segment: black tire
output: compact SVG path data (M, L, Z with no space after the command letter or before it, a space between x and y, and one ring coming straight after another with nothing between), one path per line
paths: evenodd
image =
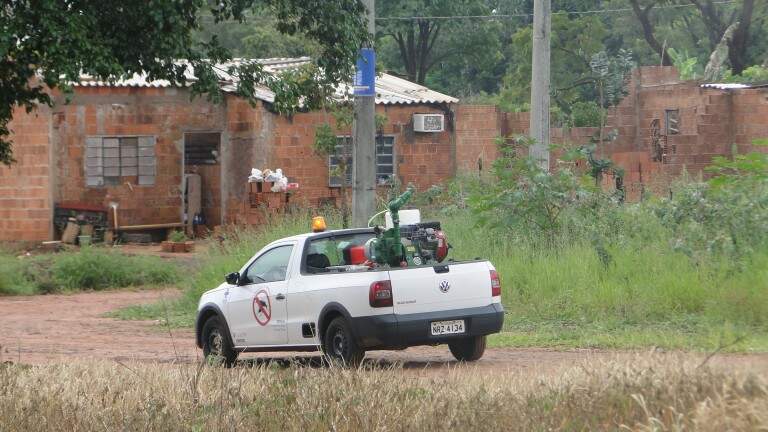
M202 331L203 352L206 362L214 364L223 364L227 367L231 367L235 364L238 354L234 349L231 343L226 326L221 318L217 316L213 316L204 323Z
M331 321L323 336L323 343L322 347L325 355L331 362L336 362L348 367L357 367L361 363L365 353L359 346L353 335L347 322L343 317L337 317Z
M486 336L478 336L476 337L466 338L457 340L448 344L452 354L458 361L469 362L478 360L483 356L486 346Z

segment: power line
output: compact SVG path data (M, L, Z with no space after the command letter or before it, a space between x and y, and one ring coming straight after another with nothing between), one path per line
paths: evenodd
M497 19L520 18L530 18L534 15L531 13L521 13L517 14L472 15L438 16L414 16L392 17L377 17L375 21L401 21L424 20L441 20L464 19L487 19L492 20ZM615 9L608 9L581 11L560 11L550 13L553 15L579 15L598 14L619 13L632 12L632 8L617 8ZM692 7L697 5L689 2L688 4L670 5L653 7L658 10L665 9L674 9ZM736 0L723 0L711 2L716 5L727 5L736 3Z

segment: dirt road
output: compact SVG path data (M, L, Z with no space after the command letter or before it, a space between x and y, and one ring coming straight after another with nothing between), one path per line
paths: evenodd
M0 362L7 361L33 364L87 360L102 360L168 362L192 362L200 359L200 351L195 347L193 331L184 329L170 331L154 322L124 321L104 317L105 313L125 306L172 298L179 293L171 290L159 291L116 291L22 297L0 297ZM487 350L483 360L467 368L480 372L495 372L512 371L538 373L550 373L585 361L632 357L643 353L590 350L559 351L543 349L496 348ZM367 357L371 360L386 364L398 362L414 373L427 373L457 367L446 347L417 347L398 352L370 352ZM716 355L710 362L717 366L732 369L749 370L768 375L768 354L736 355ZM317 354L295 355L280 353L243 356L251 363L270 361L284 362L294 360L310 364L320 363ZM686 356L704 358L699 354L690 354Z

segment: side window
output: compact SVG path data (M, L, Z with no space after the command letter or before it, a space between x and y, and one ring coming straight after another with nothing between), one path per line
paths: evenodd
M293 245L288 245L284 246L279 246L268 251L255 260L248 268L245 273L246 280L242 281L245 283L259 284L260 283L281 281L285 280L290 257L293 250Z
M311 241L306 258L306 271L309 273L323 273L329 271L328 267L334 267L350 265L353 263L349 261L349 248L357 246L363 246L370 238L374 237L374 233L366 233L362 234L357 234L323 238Z

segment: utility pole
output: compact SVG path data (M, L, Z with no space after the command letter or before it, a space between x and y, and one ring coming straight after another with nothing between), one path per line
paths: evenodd
M375 136L375 53L372 47L361 47L360 55L358 59L354 83L353 154L353 166L352 179L353 183L352 204L352 227L365 227L369 218L375 213L376 185ZM362 0L367 12L368 30L372 38L375 33L375 9L374 0Z
M550 121L550 46L551 24L551 0L534 0L532 74L530 118L530 136L536 141L530 150L530 155L539 161L540 165L548 171L549 167Z

